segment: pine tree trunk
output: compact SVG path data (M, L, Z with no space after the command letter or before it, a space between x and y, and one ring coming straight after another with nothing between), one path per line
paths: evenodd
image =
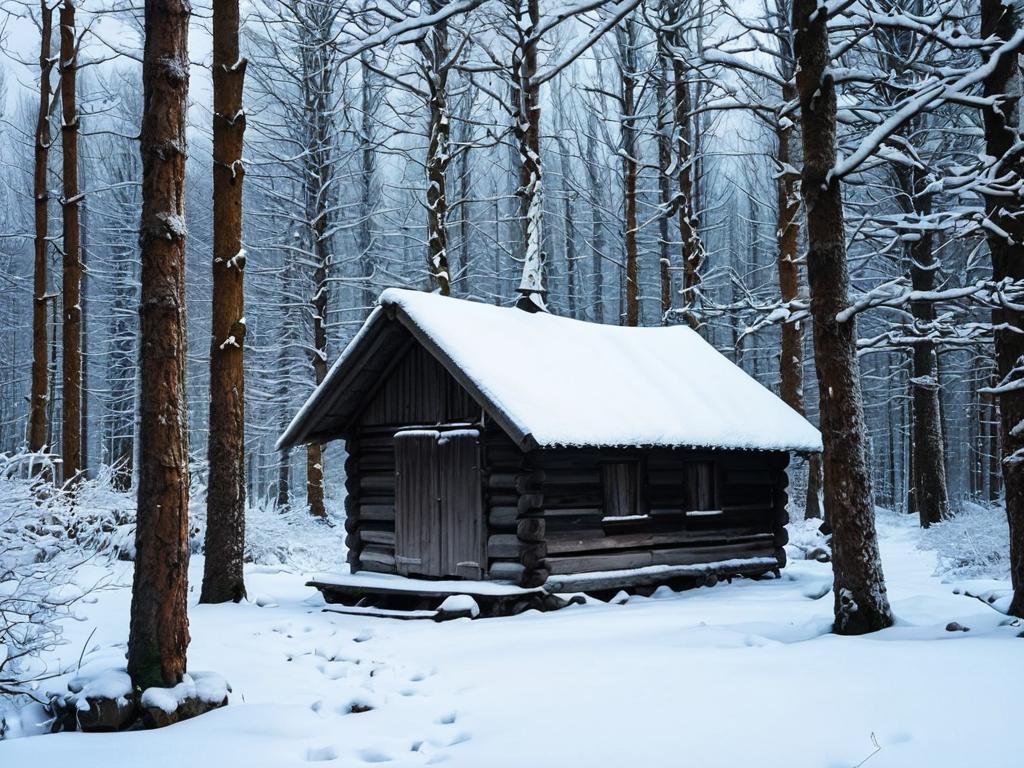
M48 368L47 291L48 283L48 216L49 212L48 171L48 160L51 137L49 114L51 94L50 80L53 64L51 49L52 31L52 9L48 0L40 0L40 21L41 29L39 97L34 153L34 180L33 184L35 229L34 236L32 362L31 377L30 412L28 430L28 449L34 452L42 451L47 444Z
M82 267L80 233L80 199L78 185L78 118L76 100L77 54L74 0L64 0L59 11L60 33L60 84L62 108L62 168L63 184L62 207L63 228L62 235L63 256L62 325L62 453L64 480L66 484L78 483L81 467L81 398L81 326L82 322L81 299Z
M795 170L793 154L793 126L780 124L776 129L776 159L780 169L777 181L777 264L781 298L785 304L799 298L801 282L798 247L799 241L799 172ZM804 325L802 321L796 323L786 322L781 327L780 364L780 397L801 415L805 415L803 384L804 350ZM821 518L821 454L813 454L807 457L808 480L805 503L805 519ZM796 98L795 88L787 84L783 89L783 102L787 103Z
M189 638L187 613L188 519L189 474L187 444L185 273L185 218L184 203L188 69L187 39L190 10L187 0L146 0L143 72L144 105L140 138L142 166L141 262L141 355L140 443L135 562L127 668L136 688L177 685L185 672Z
M88 306L89 284L89 274L88 270L89 254L88 236L89 232L88 213L88 206L84 203L81 208L81 297L80 301L81 311L81 447L80 451L82 478L89 478L90 456L89 371L89 310Z
M839 322L836 315L848 305L849 276L847 263L842 198L838 179L829 176L836 160L836 93L828 69L831 65L826 17L815 0L794 0L793 13L804 161L801 189L805 206L809 249L807 259L816 368L819 383L822 434L825 502L832 528L835 629L838 634L858 634L888 627L893 624L879 555L871 493L861 391L856 352L856 321Z
M627 326L634 327L639 324L639 297L637 228L637 164L635 71L636 67L636 35L632 20L628 20L616 31L621 79L621 99L622 113L620 120L623 185L624 230L623 235L626 261L625 284L626 304L625 321Z
M242 245L242 214L244 169L242 158L245 124L243 94L246 63L239 53L239 0L215 0L213 6L213 198L212 331L210 353L210 401L209 405L207 519L204 568L200 602L213 603L242 600L245 596L243 570L246 496L245 445L245 383L243 361L246 330L243 286L246 258Z
M1024 422L1024 390L1007 386L998 398L1004 494L1009 528L1010 570L1013 593L1009 613L1024 618L1024 432L1019 428ZM1024 179L1024 157L1019 141L1022 88L1018 49L1011 54L1000 57L984 81L984 95L999 97L999 107L983 109L987 154L1000 165L994 176L1004 178L1009 175L1012 181L1003 182L1013 189ZM986 196L986 217L994 226L985 230L991 255L994 280L1024 281L1024 219L1021 215L1019 194L1005 196L995 193ZM1024 313L1015 308L1002 307L993 311L997 368L1000 384L1005 386L1019 380L1013 373L1024 357ZM1020 26L1019 11L999 0L980 0L982 34L987 37L994 35L1001 40L1010 40Z

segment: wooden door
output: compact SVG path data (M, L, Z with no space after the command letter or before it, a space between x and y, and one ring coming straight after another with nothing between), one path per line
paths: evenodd
M445 577L481 578L484 561L484 537L479 437L475 430L462 429L445 432L430 430L411 430L395 433L396 476L395 497L396 569L399 574Z
M395 556L397 573L404 575L440 575L440 543L436 534L439 527L439 512L437 478L437 462L438 432L428 430L410 430L396 433L394 442L396 463L395 502Z
M479 434L476 430L463 429L440 433L438 439L437 456L440 517L440 555L442 575L477 579L481 577L484 563L482 488L480 470Z

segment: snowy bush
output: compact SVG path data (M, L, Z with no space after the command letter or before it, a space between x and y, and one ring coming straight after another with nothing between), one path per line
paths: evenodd
M1005 509L1000 506L984 506L971 502L965 502L954 517L921 530L920 548L936 551L938 563L936 575L957 579L973 579L978 578L1009 579L1009 535Z
M77 536L89 526L80 526L66 494L23 472L25 456L0 456L0 694L11 702L28 697L36 699L38 682L59 671L49 671L38 663L40 655L61 644L61 620L71 616L73 607L89 591L73 581L74 571L90 557ZM4 711L0 707L0 736L4 730Z

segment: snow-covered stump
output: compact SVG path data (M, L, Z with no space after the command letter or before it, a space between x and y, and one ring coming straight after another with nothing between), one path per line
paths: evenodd
M182 682L171 688L148 688L140 694L135 690L125 667L104 667L72 678L63 692L51 692L48 709L53 719L51 731L113 732L141 728L158 728L191 718L227 704L230 687L221 675L209 672L197 672L186 674Z
M227 705L230 687L221 675L210 672L197 672L184 675L182 682L171 688L162 688L152 687L144 690L139 700L141 717L144 726L150 728L160 728L185 720Z

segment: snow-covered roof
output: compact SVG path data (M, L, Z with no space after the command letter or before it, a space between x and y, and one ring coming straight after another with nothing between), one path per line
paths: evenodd
M423 344L523 448L566 446L650 446L771 450L821 451L821 435L811 424L687 327L627 327L604 325L403 289L384 290L377 307L279 440L279 448L326 436L323 419L340 412L339 399L347 398L343 390L358 391L357 376L377 357L387 352L386 336L389 326L404 328Z

